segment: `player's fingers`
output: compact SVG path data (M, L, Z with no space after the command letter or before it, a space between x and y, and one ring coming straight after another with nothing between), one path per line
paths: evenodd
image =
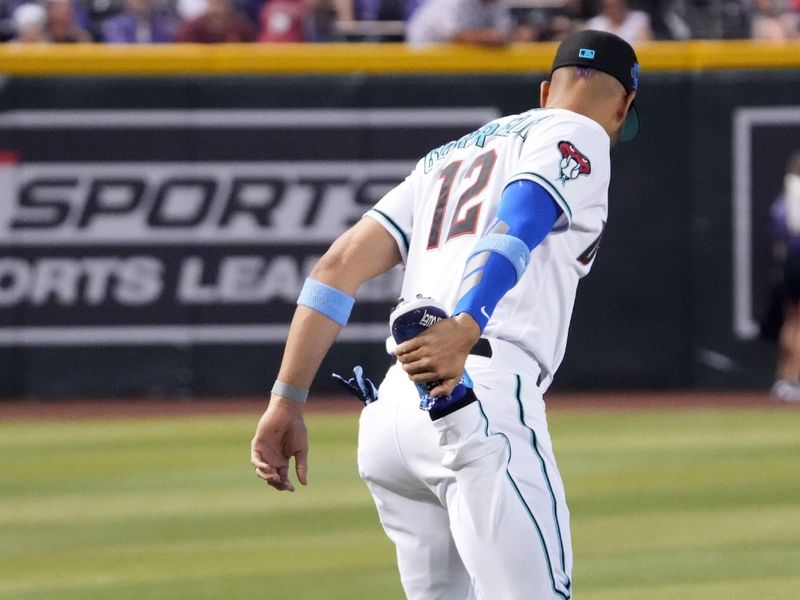
M438 380L438 375L434 372L424 372L424 371L417 374L410 375L410 379L415 383L419 383L421 384Z
M257 475L263 479L266 479L273 476L277 476L275 467L266 462L261 455L260 451L253 445L251 452L251 463L255 468Z
M278 490L283 490L288 489L287 485L288 479L288 467L283 467L272 465L265 461L258 450L254 445L251 456L251 462L255 468L255 472L258 477L263 480L272 487Z
M261 469L267 471L271 470L270 465L260 457L260 455L254 452L251 458L251 464L257 469Z
M267 481L268 485L278 491L283 491L286 489L284 483L278 480L279 481Z
M416 374L422 372L432 372L437 370L432 360L428 357L423 357L418 359L408 362L402 364L404 370L410 374Z
M278 467L278 474L280 477L280 482L283 487L281 488L291 492L295 491L294 487L291 482L288 475L288 464L287 466Z
M277 472L266 472L256 468L256 475L267 483L271 487L277 490L281 491L287 488L286 487L285 483Z
M256 468L255 471L256 475L268 483L280 483L280 476L276 473L263 470Z
M308 450L307 445L295 454L295 469L299 481L303 486L307 485L308 461Z
M422 334L412 339L398 345L395 349L395 355L398 356L403 355L418 349L423 345L423 340L421 340Z
M251 463L255 468L257 474L261 473L266 476L277 475L277 471L276 467L270 464L261 457L260 454L254 451Z
M427 350L424 348L417 348L417 349L397 355L398 361L403 364L413 362L421 359L427 356Z
M437 396L450 395L458 382L459 382L459 379L448 379L440 383L429 392L431 396Z

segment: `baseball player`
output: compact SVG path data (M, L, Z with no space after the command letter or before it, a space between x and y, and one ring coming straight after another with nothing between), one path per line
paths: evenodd
M346 322L359 285L401 262L406 266L401 295L414 301L395 310L394 319L418 318L424 332L405 336L393 351L398 360L388 371L376 396L359 369L351 382L368 403L360 416L358 468L375 500L382 525L396 547L400 575L407 597L416 600L570 600L572 561L568 510L547 427L543 397L562 359L578 281L590 271L607 221L611 144L635 136L639 118L633 103L638 85L638 63L632 47L612 34L584 30L565 40L557 50L549 81L541 83L539 109L504 117L429 152L408 177L335 242L313 270L300 295L278 377L252 443L252 462L259 477L278 490L295 491L287 471L293 456L298 480L306 485L308 447L302 407L319 364ZM425 306L438 302L451 317L438 319ZM420 403L416 384L423 385L429 399Z

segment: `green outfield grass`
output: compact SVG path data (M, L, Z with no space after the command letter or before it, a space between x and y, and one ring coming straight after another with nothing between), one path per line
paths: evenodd
M393 563L393 550L380 529L372 502L356 474L354 415L311 416L311 485L292 496L264 489L248 464L248 444L257 415L90 421L44 422L14 421L0 424L0 599L189 599L386 600L403 598ZM800 410L556 412L550 416L551 428L570 500L576 561L574 584L576 600L747 600L766 598L800 598Z

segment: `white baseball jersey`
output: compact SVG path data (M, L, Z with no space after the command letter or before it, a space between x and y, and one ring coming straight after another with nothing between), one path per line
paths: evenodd
M563 357L578 281L588 273L597 251L607 217L610 173L610 137L596 121L565 109L536 109L494 120L478 130L429 152L407 179L382 199L366 214L380 222L397 241L406 266L402 297L413 298L418 294L431 297L452 311L456 304L466 262L478 240L493 226L504 188L514 180L530 180L542 186L563 211L552 233L532 252L530 263L522 278L499 302L483 335L512 342L534 356L550 382Z

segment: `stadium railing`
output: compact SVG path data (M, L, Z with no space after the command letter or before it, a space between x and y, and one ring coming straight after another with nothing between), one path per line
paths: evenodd
M18 45L0 45L0 73L18 75L191 74L240 73L265 74L300 73L339 73L356 72L376 74L387 73L499 73L547 72L556 46L550 43L520 44L500 49L450 45L414 48L401 44L367 44L201 45L127 46L71 45L28 47ZM746 68L760 69L800 67L800 42L776 45L744 41L692 41L688 42L655 42L637 46L643 72Z

